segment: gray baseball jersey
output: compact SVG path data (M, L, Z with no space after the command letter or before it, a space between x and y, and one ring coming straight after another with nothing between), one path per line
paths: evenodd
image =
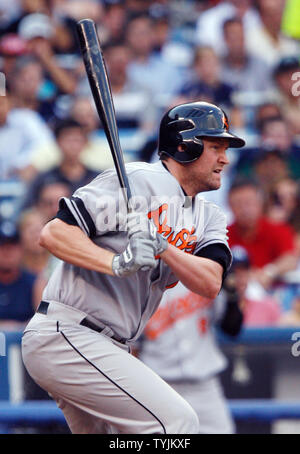
M133 275L121 278L88 270L63 262L54 271L43 294L43 299L49 301L57 301L80 310L113 329L118 335L131 341L136 341L146 324L157 308L165 289L173 285L178 280L168 266L158 258L156 268L149 271L139 271ZM187 197L178 182L160 161L154 164L142 163L128 163L126 168L137 210L145 212L154 220L159 232L172 244L187 253L196 254L209 245L221 242L228 250L226 223L225 216L217 206L204 200L199 194L192 201ZM98 245L119 254L125 249L127 242L127 232L121 230L123 216L115 215L120 212L125 213L123 200L115 170L109 170L102 173L88 185L77 190L71 199L60 199L60 209L71 214L80 228Z

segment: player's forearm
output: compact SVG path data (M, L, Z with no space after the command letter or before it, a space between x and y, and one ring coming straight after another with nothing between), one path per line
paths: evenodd
M45 226L40 237L40 245L57 257L71 264L95 271L112 275L112 261L114 254L110 251L101 248L96 245L83 233L79 227L69 225L58 219L54 219Z
M223 268L217 262L204 258L191 255L184 252L171 245L169 245L168 249L164 252L161 255L162 260L169 266L181 282L191 291L213 300L219 293L222 283Z

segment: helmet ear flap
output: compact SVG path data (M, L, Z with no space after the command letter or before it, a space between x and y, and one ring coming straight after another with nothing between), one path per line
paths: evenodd
M180 152L187 152L188 150L188 145L184 142L183 141L179 143L177 147L177 150Z
M199 158L203 152L203 147L204 149L203 142L200 138L198 138L194 137L190 139L186 139L183 143L185 144L187 153L194 158Z
M174 158L184 163L192 162L199 158L203 152L203 143L201 139L196 137L192 137L190 138L184 139L184 138L179 142L177 146L177 150L174 156Z

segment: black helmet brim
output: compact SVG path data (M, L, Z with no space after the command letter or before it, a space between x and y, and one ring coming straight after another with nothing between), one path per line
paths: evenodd
M224 138L229 139L229 147L232 148L241 148L245 146L246 144L245 140L244 140L233 134L226 132L218 132L212 133L214 132L209 132L209 133L198 136L196 136L202 138L209 137Z

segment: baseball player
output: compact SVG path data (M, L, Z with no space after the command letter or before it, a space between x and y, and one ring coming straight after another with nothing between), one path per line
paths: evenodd
M191 406L174 390L148 367L130 353L130 347L141 334L147 322L156 310L165 289L180 281L190 290L208 299L215 298L221 287L223 278L231 262L231 254L227 244L225 217L218 207L198 197L199 192L220 188L222 170L228 162L226 151L228 147L243 147L245 142L229 132L227 116L215 105L199 102L180 105L171 109L161 119L159 138L160 161L154 164L140 163L129 163L126 168L133 196L132 209L125 219L116 171L108 170L102 173L88 185L77 190L70 199L61 198L56 218L45 226L41 235L41 244L63 261L55 269L43 293L43 300L25 330L22 342L23 359L28 372L38 384L49 392L63 411L72 433L183 434L199 433L198 418Z
M143 334L137 343L138 357L168 383L183 397L187 400L196 412L199 419L200 434L229 434L235 431L234 424L226 403L218 374L226 368L227 361L217 344L215 336L214 325L221 325L227 334L235 335L239 332L242 322L242 315L237 305L231 308L224 306L222 297L212 301L188 290L181 282L174 287L166 291L163 296L158 309L148 322ZM225 318L229 311L234 330L227 323L224 327Z

